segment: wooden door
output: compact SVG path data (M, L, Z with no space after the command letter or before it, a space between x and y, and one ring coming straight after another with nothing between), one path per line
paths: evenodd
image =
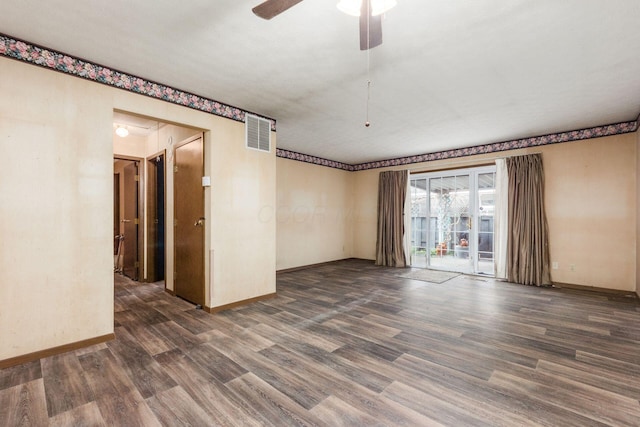
M152 282L164 280L165 275L165 178L164 153L152 158L147 161L147 216L148 220L147 225L148 234L147 239L147 281Z
M123 248L123 274L134 280L139 280L138 239L139 224L138 205L138 185L139 179L137 162L132 162L124 168L123 184L124 188L123 195L124 199L123 214L123 233L124 237Z
M120 178L120 174L114 172L114 219L114 226L113 230L114 240L114 256L118 256L118 251L120 239ZM117 270L119 260L116 259L115 267Z
M202 184L202 177L204 173L203 139L201 135L176 147L174 159L174 249L175 257L174 288L176 295L197 305L204 306L204 231L205 227L204 210L204 190Z

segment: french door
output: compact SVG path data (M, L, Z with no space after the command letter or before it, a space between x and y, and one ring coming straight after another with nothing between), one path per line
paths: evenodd
M495 186L495 166L474 168L412 175L410 180L411 190L411 264L415 267L425 267L465 273L494 275L494 238Z

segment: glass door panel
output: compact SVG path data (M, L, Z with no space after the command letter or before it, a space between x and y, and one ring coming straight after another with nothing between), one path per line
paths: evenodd
M410 183L411 193L411 265L417 267L427 267L427 242L428 222L429 218L428 213L428 201L426 188L427 180L425 177L420 179L411 179Z
M477 235L477 264L476 271L479 273L494 275L494 223L495 201L495 172L478 173L477 188L478 210L476 216L478 218Z
M452 271L471 272L472 268L471 259L469 255L470 209L470 200L469 196L470 178L468 174L460 174L435 177L429 179L430 205L430 215L434 229L430 236L429 247L433 249L430 251L429 266Z

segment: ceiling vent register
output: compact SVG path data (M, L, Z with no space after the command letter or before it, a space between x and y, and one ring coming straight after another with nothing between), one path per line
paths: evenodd
M261 151L270 152L271 121L251 114L245 114L246 142L247 148L255 149Z

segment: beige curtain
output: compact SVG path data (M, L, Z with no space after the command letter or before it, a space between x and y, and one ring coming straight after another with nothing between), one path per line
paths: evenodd
M496 193L494 223L494 273L496 279L507 279L507 260L508 230L508 190L509 182L507 168L505 159L496 159Z
M375 264L382 266L403 267L407 265L404 247L404 210L408 181L408 171L386 171L380 173L379 179L377 235Z
M411 258L411 235L412 231L411 216L411 184L410 173L411 172L407 171L407 181L405 199L404 206L404 210L407 214L404 217L404 237L403 246L405 257L405 266L411 266L412 261Z
M549 265L548 230L544 206L544 179L542 157L539 153L533 155L519 156L506 159L509 183L508 194L508 228L509 232L507 246L507 281L528 285L545 286L551 284Z

